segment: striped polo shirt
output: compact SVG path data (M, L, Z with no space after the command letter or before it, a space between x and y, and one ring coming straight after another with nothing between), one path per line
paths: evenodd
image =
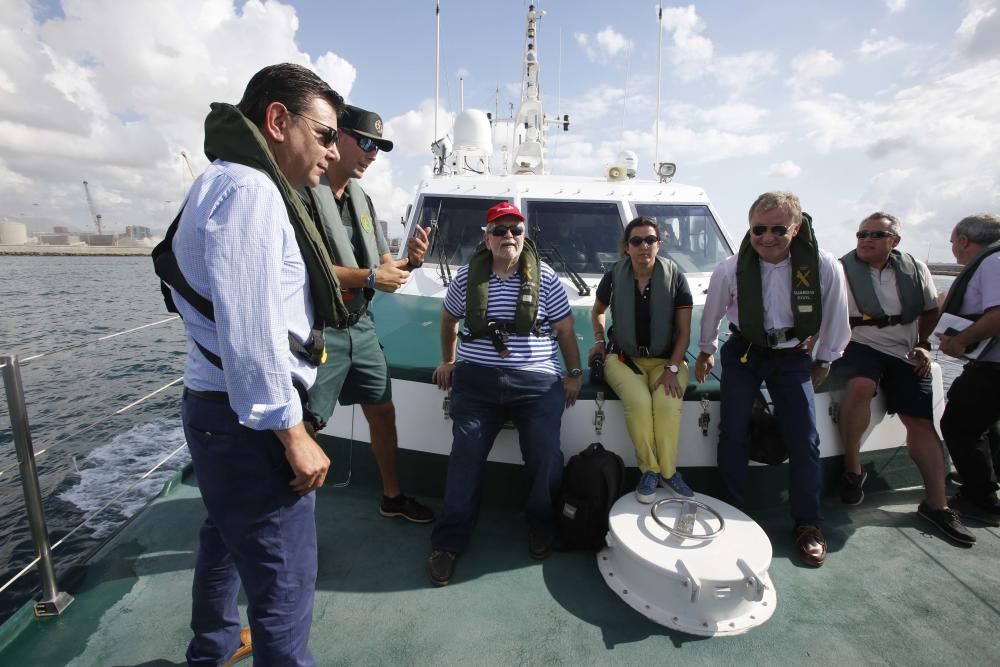
M550 335L552 331L551 324L573 315L564 288L552 268L542 261L537 321L543 335L510 336L506 344L511 353L506 359L501 358L488 337L477 338L467 342L459 340L456 361L488 366L509 368L560 375L561 369L557 354L557 343ZM487 312L487 319L513 321L520 282L519 270L503 281L492 271L489 278L489 298ZM468 265L459 268L453 281L449 286L443 306L450 315L460 320L465 318ZM462 333L469 333L463 322Z

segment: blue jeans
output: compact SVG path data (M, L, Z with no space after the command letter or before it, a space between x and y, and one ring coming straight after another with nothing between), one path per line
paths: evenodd
M563 460L560 444L560 432L565 396L561 379L556 375L459 363L455 368L449 413L453 422L453 446L449 457L444 508L436 522L432 535L432 548L459 553L467 548L478 515L483 468L503 423L510 418L518 429L519 442L528 478L527 520L531 534L551 534L554 529L554 510L561 483Z
M811 378L811 357L807 354L780 355L751 349L745 364L738 359L748 350L742 338L734 334L721 348L720 355L723 373L721 384L721 429L718 447L718 466L721 476L725 500L738 507L743 505L749 459L750 423L753 401L763 381L766 385L774 405L774 410L789 457L789 495L792 517L797 524L816 524L823 520L820 504L821 476L818 433L816 428L815 399Z
M255 664L310 666L315 664L308 645L317 570L317 548L314 513L315 493L300 496L288 486L293 475L277 437L270 431L257 431L241 426L228 405L185 394L182 404L182 423L208 517L202 526L194 576L191 627L195 634L185 654L189 665L221 665L239 646L240 623L237 600L241 582L246 593Z

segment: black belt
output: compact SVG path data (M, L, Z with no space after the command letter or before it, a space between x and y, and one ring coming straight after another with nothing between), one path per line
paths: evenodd
M730 323L729 328L732 334L739 338L738 342L746 345L754 351L761 355L770 356L783 356L808 354L806 346L803 342L796 346L783 348L759 346L750 342L741 332L736 326ZM784 335L788 335L794 331L793 329L784 330Z
M195 390L185 387L183 392L185 396L191 396L205 400L218 403L223 403L228 405L229 401L228 393L220 391L203 391Z
M338 326L333 327L337 329L345 329L355 325L367 312L367 307L359 311L350 311L348 314L348 318Z
M893 326L908 323L904 321L901 315L894 315L875 318L861 316L859 317L849 317L849 327L854 328L858 326L873 326L877 328L884 328L888 326Z

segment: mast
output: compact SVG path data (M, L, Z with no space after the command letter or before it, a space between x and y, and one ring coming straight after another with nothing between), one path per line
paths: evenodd
M529 5L526 24L526 49L524 59L524 83L521 100L515 123L516 135L522 139L516 148L514 156L514 173L542 174L544 167L544 118L539 89L539 66L536 39L539 21L545 15L545 11L537 10L533 4Z
M653 168L655 173L659 164L658 154L659 146L660 113L661 95L661 77L662 55L662 0L660 0L658 10L658 20L657 24L658 32L657 59L657 97L655 121L654 161Z

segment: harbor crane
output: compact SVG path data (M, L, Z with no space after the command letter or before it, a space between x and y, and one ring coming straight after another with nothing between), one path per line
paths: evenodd
M102 218L101 214L97 213L96 208L89 190L88 182L84 179L83 185L89 209L95 223L98 235L102 234L102 226L101 222Z

